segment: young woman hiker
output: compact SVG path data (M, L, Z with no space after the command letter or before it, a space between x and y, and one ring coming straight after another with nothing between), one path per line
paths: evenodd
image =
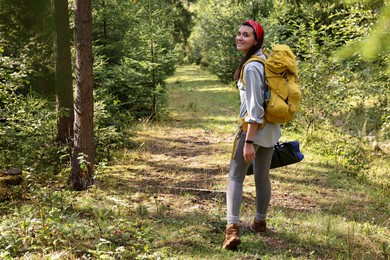
M252 161L253 164L256 193L256 210L253 222L249 228L256 233L264 233L266 230L266 217L271 194L271 186L269 176L269 172L272 156L274 144L278 141L281 135L281 131L278 124L263 123L264 109L265 70L263 64L259 62L249 62L244 68L244 65L252 55L257 55L261 57L265 60L266 58L262 51L264 32L262 27L257 21L249 20L240 25L236 38L236 47L238 51L242 51L244 56L234 75L234 78L240 91L240 98L241 102L240 111L240 117L244 123L245 127L236 133L236 139L230 164L227 189L227 223L223 248L228 249L234 249L241 243L239 235L239 216L243 193L243 183L248 169Z

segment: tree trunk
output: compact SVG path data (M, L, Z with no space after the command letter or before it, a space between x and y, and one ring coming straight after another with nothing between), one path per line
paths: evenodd
M153 88L152 95L152 109L151 107L152 112L152 116L153 120L156 116L157 112L157 106L156 87L157 87L155 73L155 59L154 40L154 34L150 35L150 46L151 60L151 64L152 88ZM153 32L153 28L154 26L153 22L152 7L151 1L149 0L149 22L150 32Z
M109 40L107 38L107 18L105 13L103 23L103 37L105 41ZM102 2L102 6L103 10L106 10L106 4L104 0Z
M56 100L57 122L57 141L62 144L69 143L73 138L73 129L74 117L73 104L74 106L73 97L72 74L70 43L70 32L68 6L68 0L54 0L55 35L55 49L56 67L55 78Z
M74 146L72 158L72 165L70 177L70 182L74 189L79 190L84 190L93 184L94 154L93 127L93 98L92 81L93 75L92 32L91 0L75 0L75 16L76 38L76 86L75 109L74 138Z

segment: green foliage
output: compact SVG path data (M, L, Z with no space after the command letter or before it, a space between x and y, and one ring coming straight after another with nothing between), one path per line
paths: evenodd
M54 26L53 19L51 12L50 2L43 0L32 1L24 0L15 1L11 0L0 0L0 46L3 47L5 55L15 58L20 58L24 65L28 66L34 73L28 74L27 77L33 89L42 94L53 94L54 75L53 48L53 30Z
M0 158L0 163L1 167L12 167L28 165L33 168L39 165L52 164L52 160L51 156L55 149L52 144L53 129L55 120L55 113L49 110L46 101L30 95L25 96L17 93L27 87L28 81L26 80L28 73L28 68L18 59L14 59L4 56L0 56L1 69L0 72L0 96L1 100L0 107L1 116L0 123Z
M209 2L199 1L197 5L198 15L199 21L191 37L192 46L191 61L206 67L220 78L223 82L230 82L234 71L242 54L237 52L235 46L235 34L238 27L241 23L247 19L252 19L259 20L265 30L265 47L270 50L273 43L283 43L288 44L301 55L301 51L312 48L311 44L316 44L320 39L314 38L307 42L306 31L313 31L317 33L317 25L319 22L311 9L297 9L294 5L283 2L262 6L258 9L258 2L246 2L245 6L240 4L236 6L232 5L229 1L214 1L210 7ZM301 47L302 43L309 48Z
M130 122L131 119L138 118L149 117L153 112L152 101L155 96L161 103L156 104L160 111L166 104L164 103L165 87L161 88L153 84L152 81L150 71L150 63L146 61L138 61L128 58L124 58L120 64L108 67L99 77L104 79L101 84L102 84L97 91L97 96L100 101L104 103L106 109L112 117L107 117L106 123L110 121L117 126ZM161 84L165 86L165 83L160 80Z
M322 148L318 146L318 148L330 157L341 172L346 173L354 177L363 179L368 177L363 174L370 168L372 160L370 149L363 138L355 138L345 133L344 129L340 128L342 129L330 130L329 131L335 138L331 140L328 140Z
M0 169L19 167L23 169L27 168L36 170L42 177L47 172L56 172L69 164L70 146L57 146L55 142L55 134L56 114L54 111L54 105L46 100L38 97L33 91L27 95L20 94L30 87L27 79L31 69L19 59L14 59L1 55L0 60L0 146ZM132 146L124 132L122 132L124 123L129 123L129 120L118 119L121 115L115 116L115 111L111 111L113 114L108 113L102 102L97 101L95 107L95 141L97 149L96 154L96 158L97 162L109 161L113 159L114 152L121 147L125 147ZM117 124L110 124L115 121Z
M160 119L167 115L167 100L165 78L173 73L175 64L185 45L190 32L192 14L186 9L181 1L129 1L106 0L93 2L93 32L95 56L94 73L95 103L95 138L97 161L107 162L113 159L115 150L131 144L123 130L137 119ZM53 27L51 1L36 1L32 4L28 1L22 0L17 2L8 0L1 0L0 45L3 54L0 79L5 84L0 91L2 114L0 124L2 150L0 162L0 167L29 167L42 169L50 165L60 168L68 165L69 147L59 147L54 143L55 127L54 98L42 99L40 94L54 94ZM73 18L71 14L70 30L74 29ZM69 1L70 15L73 7L73 1Z
M175 40L174 36L180 31L185 31L182 24L180 30L174 30L183 13L176 8L182 7L178 2L171 11L170 4L157 1L142 1L131 3L112 1L105 1L103 5L96 5L94 15L96 19L94 33L97 39L96 44L96 55L101 58L103 68L95 72L95 84L98 89L98 97L105 105L108 112L115 116L114 112L126 116L120 118L150 118L155 119L163 114L166 106L166 89L164 79L174 71L174 66L177 60ZM122 14L119 19L111 19L118 16L118 12ZM173 15L173 20L164 19ZM188 12L184 17L188 19Z
M79 252L79 256L85 258L95 257L100 259L110 257L117 259L132 259L148 251L149 245L154 239L153 230L147 227L118 216L118 212L97 206L97 202L87 211L83 212L83 207L74 204L78 193L64 190L53 191L47 188L33 184L28 188L31 195L29 203L21 206L9 204L7 209L14 211L14 215L2 216L0 220L0 246L1 250L0 256L12 258L34 253L38 255L68 247L73 244L75 252Z
M259 7L259 2L255 1L246 2L245 6L241 5L232 5L231 1L221 0L211 2L202 0L197 3L196 7L198 20L190 39L192 50L190 54L190 60L206 68L215 74L224 82L231 82L233 74L242 55L236 51L235 38L239 25L245 21L249 17L253 19L259 18L261 12L267 12L268 10Z
M134 19L129 11L131 9L132 3L128 1L107 0L103 1L97 0L93 0L93 36L95 40L95 45L100 46L99 53L106 57L109 62L116 64L120 62L121 58L125 55L128 50L126 45L126 41L124 40L125 32L131 31L135 23Z
M171 15L170 8L161 8L159 1L145 1L141 3L109 1L95 2L94 9L95 64L94 69L96 94L95 127L96 158L98 162L112 160L116 149L131 145L123 131L135 118L160 118L166 114L166 91L164 81L168 74L172 74L177 57L173 37L173 22L163 18ZM0 142L2 146L0 163L0 167L29 167L42 169L48 166L62 167L68 165L69 147L58 147L55 143L55 120L54 105L49 101L38 97L37 91L45 94L47 85L53 90L54 79L52 57L51 16L42 15L51 10L47 1L38 1L33 13L23 17L28 8L27 2L23 1L18 6L7 0L2 0L2 13L10 12L13 18L9 21L2 21L1 25L3 52L17 58L2 57L1 78L3 83L0 92L2 113ZM175 22L179 19L183 12L175 9ZM185 31L185 26L181 24L181 29ZM45 23L48 27L42 28ZM176 3L176 8L181 5Z
M388 44L390 37L388 33L389 29L390 13L390 5L384 5L381 11L380 17L375 22L371 32L368 37L363 40L358 41L350 42L350 44L340 49L335 55L338 58L344 58L354 54L355 53L361 53L366 60L380 59L379 55L383 54L383 55L387 56L387 71L389 74L390 67L390 63L388 62L389 52L390 48Z
M94 133L96 150L95 151L96 162L102 164L107 164L115 159L115 153L122 148L130 148L135 146L135 143L129 139L128 127L134 120L130 113L126 113L123 109L117 108L118 104L111 104L111 108L103 102L111 103L112 101L111 96L105 99L103 95L99 97L100 101L96 101L94 105L95 110L94 115L95 124Z

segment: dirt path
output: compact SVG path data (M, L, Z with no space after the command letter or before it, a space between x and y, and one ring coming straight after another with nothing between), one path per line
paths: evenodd
M208 126L211 117L215 118L225 115L227 113L202 109L209 103L204 95L210 96L203 88L210 92L214 91L213 86L218 89L220 83L216 77L209 75L197 68L188 67L179 69L175 76L171 80L169 93L171 106L171 120L162 123L152 124L144 124L138 127L134 140L139 144L139 148L135 150L128 150L115 166L110 168L112 179L103 181L113 190L125 189L130 190L129 203L145 205L151 213L161 213L161 206L166 210L165 214L178 214L184 211L206 211L224 201L227 169L228 169L230 147L233 137L233 129L229 132L225 133ZM220 104L220 109L226 111L226 105ZM189 93L193 93L191 98L188 97ZM226 89L230 87L221 86Z
M130 182L133 188L158 194L159 200L170 206L170 211L181 211L185 208L192 209L197 208L205 210L215 208L217 204L223 204L225 197L226 181L235 124L234 122L224 122L228 130L218 131L205 127L213 119L211 115L235 114L234 107L229 108L226 104L220 104L213 107L218 109L206 112L201 108L208 105L204 103L205 96L194 94L195 90L201 93L204 88L216 85L216 88L221 89L216 78L208 78L201 73L205 73L198 68L190 70L184 68L178 71L176 78L172 79L170 85L170 93L172 113L172 120L167 123L147 126L138 132L136 141L141 144L136 156L127 169L132 171L134 179ZM271 203L279 208L287 207L293 210L303 211L313 211L316 207L315 203L310 199L279 188L281 180L272 180L274 190ZM253 207L254 189L253 176L248 176L245 182L244 199ZM178 194L192 194L197 199L188 200L184 197L174 196ZM182 75L196 74L200 84L194 85L194 77L186 78ZM185 103L181 101L191 94L191 99ZM224 91L229 91L230 87L222 84ZM215 99L214 102L223 102ZM193 109L194 103L197 108ZM215 201L217 196L219 201Z
M136 161L137 175L141 185L138 187L143 187L158 193L160 198L166 196L171 199L164 198L171 205L176 205L176 210L181 211L183 206L194 208L201 201L204 209L215 207L215 200L210 198L222 199L219 203L224 201L229 160L229 155L232 138L217 136L204 130L194 129L181 130L177 127L157 127L138 136L139 141L143 143L142 148ZM271 202L272 206L297 211L307 211L314 212L318 205L313 199L302 194L298 194L287 188L283 187L287 181L280 178L272 178L273 189ZM255 195L253 176L248 176L245 181L244 197L250 205ZM184 203L179 198L171 195L179 193L189 193L197 196L197 199ZM332 191L323 189L323 195L329 195Z

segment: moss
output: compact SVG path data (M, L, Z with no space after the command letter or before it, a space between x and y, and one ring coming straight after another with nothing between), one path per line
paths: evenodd
M7 175L9 176L4 176L0 177L0 186L4 186L19 185L23 182L23 178L22 175Z
M0 185L0 202L2 202L9 199L11 194L11 192L8 187Z
M4 176L0 176L0 202L10 199L11 195L11 191L9 187L10 186L19 185L23 182L23 178L22 175L8 175Z

